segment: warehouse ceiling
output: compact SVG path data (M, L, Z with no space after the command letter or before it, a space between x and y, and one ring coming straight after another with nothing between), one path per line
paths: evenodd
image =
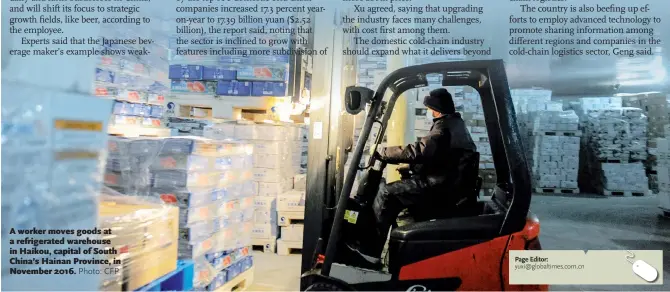
M663 78L670 70L666 58L658 58L654 60L641 60L635 64L621 64L617 65L617 61L604 59L596 60L572 60L562 59L545 62L528 60L523 61L507 60L510 86L518 88L527 87L544 87L552 90L554 95L565 96L575 95L580 96L605 96L620 93L630 93L654 91L661 91L670 92L670 84L667 77ZM664 61L660 65L658 61Z
M474 0L467 3L484 6L486 11L482 19L483 23L477 29L460 27L452 32L455 36L464 35L485 38L492 47L492 58L500 58L505 59L510 86L518 88L525 87L542 87L550 89L558 96L605 96L617 93L630 93L654 91L670 92L670 80L667 76L670 72L670 24L670 0L649 0L643 4L649 3L652 10L648 15L637 14L662 18L662 23L653 26L655 38L665 41L659 45L641 47L636 49L651 47L655 56L630 58L602 57L589 58L584 56L578 57L552 57L510 56L509 50L520 46L509 44L510 39L507 28L501 28L502 24L508 23L511 15L518 16L522 15L518 6L507 2L491 9L491 1ZM631 6L631 2L622 0L609 0L608 4ZM567 0L560 5L583 5L583 0ZM420 3L434 3L435 0L424 0ZM576 34L574 38L590 37L589 36ZM639 37L648 38L648 34ZM544 14L544 16L556 16L549 14ZM617 34L609 37L617 38ZM549 2L544 5L554 5ZM487 58L482 56L476 59Z

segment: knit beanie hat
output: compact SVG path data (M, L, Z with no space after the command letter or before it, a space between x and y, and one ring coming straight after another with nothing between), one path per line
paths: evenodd
M431 91L425 98L423 103L427 107L433 110L443 114L451 114L455 113L455 108L452 96L447 89L443 88L439 88Z

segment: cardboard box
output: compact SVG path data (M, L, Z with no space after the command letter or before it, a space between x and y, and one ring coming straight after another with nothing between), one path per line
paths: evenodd
M300 224L292 224L292 225L280 227L280 238L285 241L291 241L302 242L303 238L304 229L304 225Z
M265 154L253 154L253 161L254 167L258 168L279 169L284 169L287 165L287 161L285 155Z
M278 195L286 191L290 190L292 185L290 180L285 180L278 182L258 182L258 196L275 197L275 199Z
M254 180L259 182L266 183L278 183L284 181L285 177L287 174L278 169L262 168L254 168L253 171Z
M216 87L215 91L217 95L240 96L247 96L251 95L251 82L243 82L232 80L234 81L218 81Z
M254 211L253 220L254 224L263 225L268 224L277 225L278 219L276 209L256 208Z
M235 80L237 73L236 69L233 67L223 67L205 66L203 70L202 79L205 80Z
M303 212L305 207L305 192L303 191L291 190L293 191L285 192L278 196L277 201L277 210L280 212Z
M306 174L299 174L295 176L293 180L293 189L298 191L302 191L302 192L306 191L306 185L307 183L306 178Z
M170 79L177 80L203 80L203 66L195 65L170 65L168 74Z
M286 96L286 84L282 82L271 82L255 81L257 82L252 82L252 86L251 93L252 96Z
M252 231L252 238L261 239L267 239L276 238L277 234L278 228L276 224L254 224Z
M254 200L254 207L258 209L260 208L270 210L276 210L276 203L277 201L276 197L264 196L257 196L253 198Z
M216 87L217 87L215 82L194 81L176 80L171 80L171 91L175 93L193 93L212 94L216 93Z

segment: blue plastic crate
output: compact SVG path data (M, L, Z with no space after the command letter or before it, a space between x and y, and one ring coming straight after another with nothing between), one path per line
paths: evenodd
M144 286L135 291L189 291L193 289L194 265L193 261L178 261L176 270Z

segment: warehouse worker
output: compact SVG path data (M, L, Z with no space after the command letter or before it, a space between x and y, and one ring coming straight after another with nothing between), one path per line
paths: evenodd
M451 94L444 88L432 90L424 100L424 105L432 112L433 124L428 135L417 142L404 147L398 146L384 148L375 154L378 159L390 164L409 164L411 175L400 180L387 185L383 184L373 203L373 208L378 226L380 248L369 255L376 258L378 250L380 256L389 231L401 211L418 203L422 205L440 204L453 201L454 207L461 198L458 194L452 194L448 191L458 187L460 182L458 178L465 179L459 175L459 170L463 169L464 157L476 153L476 147L467 129L464 121L456 111ZM445 196L450 196L445 201Z

